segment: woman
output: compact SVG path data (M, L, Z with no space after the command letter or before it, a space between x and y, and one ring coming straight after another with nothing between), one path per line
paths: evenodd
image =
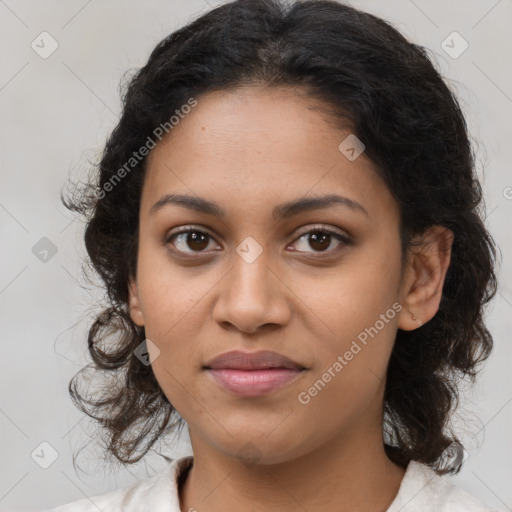
M109 436L108 452L125 465L140 460L157 440L177 427L188 426L193 455L172 461L165 472L106 494L52 509L56 512L100 510L197 511L486 511L493 510L450 482L447 474L460 471L464 448L450 427L459 378L476 376L476 367L490 355L493 340L483 321L483 307L496 294L495 247L480 217L481 193L465 122L458 103L421 46L414 45L380 18L332 1L279 2L272 0L240 0L217 7L163 40L127 87L121 120L107 141L95 181L79 197L63 201L71 209L89 215L85 238L88 253L107 290L111 304L90 328L89 347L96 368L114 378L93 401L81 396L76 375L69 387L77 406L97 420Z

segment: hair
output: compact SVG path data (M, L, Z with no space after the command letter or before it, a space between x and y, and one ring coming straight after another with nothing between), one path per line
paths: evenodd
M108 139L90 180L70 198L60 197L67 208L86 217L85 244L90 261L106 290L107 303L89 328L88 345L95 376L106 375L118 384L101 386L94 398L85 398L78 389L84 368L71 379L68 389L77 408L96 420L108 439L107 452L123 464L138 462L159 438L184 422L162 391L150 367L135 356L136 348L145 344L145 328L135 325L129 314L128 281L136 275L140 200L147 158L140 158L129 172L119 173L133 157L182 106L210 91L225 91L244 86L289 86L305 92L307 98L319 101L331 118L350 129L365 145L365 155L372 161L399 205L402 253L413 246L413 238L436 224L454 232L451 258L438 311L432 319L413 331L398 330L387 370L384 400L383 444L388 458L405 469L411 459L428 465L440 474L459 472L461 464L446 466L447 450L463 445L449 426L453 409L459 405L459 381L466 376L474 383L478 365L488 359L494 342L483 321L484 307L496 294L495 245L484 225L482 191L475 168L475 158L464 117L457 100L433 64L426 48L412 43L386 21L333 0L280 1L276 0L236 0L215 8L167 36L153 50L147 63L133 74L122 93L122 116Z

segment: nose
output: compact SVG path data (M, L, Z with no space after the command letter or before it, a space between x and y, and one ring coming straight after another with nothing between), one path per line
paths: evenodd
M278 265L267 257L266 251L263 251L253 262L235 253L233 268L219 284L217 291L218 295L213 310L213 319L224 328L236 329L245 333L253 334L265 328L283 326L287 324L291 316L291 304L290 299L292 294L283 277L279 272Z

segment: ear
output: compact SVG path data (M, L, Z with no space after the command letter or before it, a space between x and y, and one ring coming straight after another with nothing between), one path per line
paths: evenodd
M144 321L141 307L138 294L138 290L136 282L133 278L130 278L128 287L129 295L129 299L130 315L134 323L140 327L144 326Z
M452 231L445 227L436 225L430 228L420 237L420 245L412 247L408 254L407 266L404 273L403 285L401 291L401 303L403 307L398 319L398 327L403 330L409 331L417 328L424 324L434 317L439 308L445 278L450 263L451 251L454 235Z

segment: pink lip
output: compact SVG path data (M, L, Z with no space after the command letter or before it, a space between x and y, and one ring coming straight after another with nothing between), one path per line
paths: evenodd
M238 350L234 350L224 353L211 360L203 366L203 368L212 369L227 369L250 370L283 369L305 369L302 365L287 357L274 351L262 350L255 352L249 352Z
M266 394L284 386L297 378L303 371L299 369L283 368L279 368L255 370L245 370L224 368L220 369L208 368L207 370L217 384L221 385L224 389L238 396L258 396Z
M263 350L252 352L233 350L224 353L209 361L203 368L213 377L213 381L229 392L239 396L258 396L266 394L284 386L297 378L305 368L300 364L284 355L273 351Z

